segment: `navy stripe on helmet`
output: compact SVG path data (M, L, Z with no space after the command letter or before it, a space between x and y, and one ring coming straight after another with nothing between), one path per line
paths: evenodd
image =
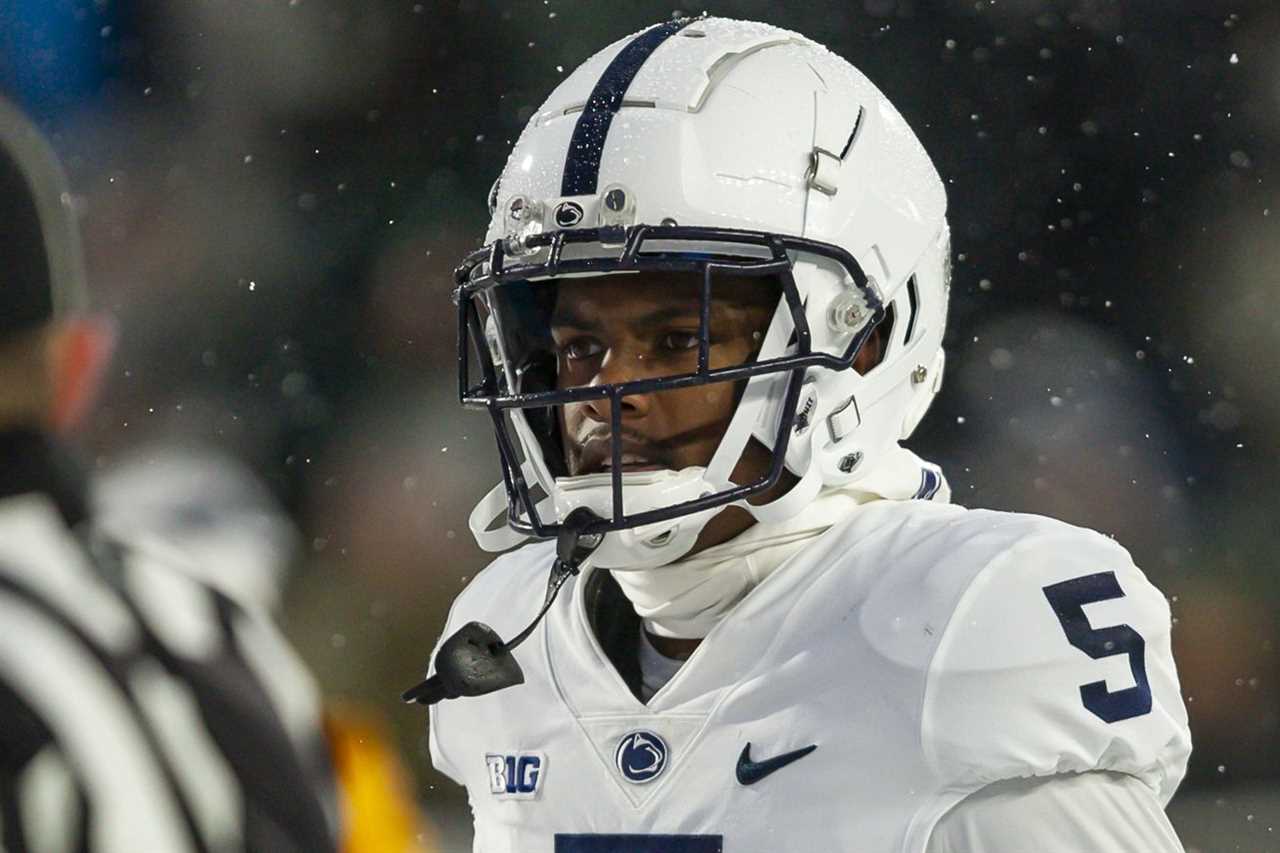
M620 109L625 94L644 63L663 42L692 22L694 18L679 18L650 28L628 43L614 58L596 84L575 126L566 159L561 189L561 196L586 195L596 193L603 149L614 114Z

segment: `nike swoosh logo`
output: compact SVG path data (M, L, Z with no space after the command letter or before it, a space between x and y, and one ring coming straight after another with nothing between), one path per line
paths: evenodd
M808 755L818 748L816 743L811 745L757 762L752 760L750 756L751 743L747 743L737 760L736 773L737 781L744 786L755 784L776 771Z

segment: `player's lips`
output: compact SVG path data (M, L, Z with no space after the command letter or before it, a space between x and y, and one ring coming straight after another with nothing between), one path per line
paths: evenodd
M582 444L577 474L581 475L608 472L613 470L613 442L610 435L592 437ZM661 459L652 447L639 442L628 441L624 439L621 449L621 465L623 471L641 471L658 470L668 467Z

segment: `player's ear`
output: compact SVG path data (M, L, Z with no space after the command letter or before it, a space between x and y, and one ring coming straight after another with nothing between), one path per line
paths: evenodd
M106 316L82 316L63 321L52 330L47 342L53 393L49 421L56 432L63 433L71 431L81 422L96 400L105 372L115 348L117 334L115 320Z

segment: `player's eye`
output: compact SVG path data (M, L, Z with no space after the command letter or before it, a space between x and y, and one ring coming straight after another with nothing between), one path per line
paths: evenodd
M699 346L699 336L698 332L680 331L672 331L663 335L660 340L660 345L663 350L676 351L695 349Z
M577 361L592 358L601 354L604 350L603 343L591 337L581 336L570 340L560 347L560 354L570 361Z

